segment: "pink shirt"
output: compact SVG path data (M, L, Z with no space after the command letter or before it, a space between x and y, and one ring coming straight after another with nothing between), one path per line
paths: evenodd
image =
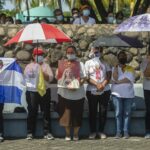
M31 63L27 65L24 71L24 73L26 81L27 90L30 91L37 91L37 87L36 89L38 83L39 73L39 67L41 66L43 73L45 73L49 75L49 82L45 81L46 87L47 88L49 88L49 84L53 79L53 74L52 70L48 64L44 63L41 65L37 64L39 63L32 62Z

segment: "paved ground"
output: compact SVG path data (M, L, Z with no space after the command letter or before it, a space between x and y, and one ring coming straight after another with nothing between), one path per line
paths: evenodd
M0 150L150 150L150 141L140 137L133 137L129 139L123 139L117 140L112 137L111 137L104 140L98 140L100 139L92 140L86 140L84 139L76 142L74 141L65 141L64 139L60 139L56 138L56 139L52 141L48 141L44 139L35 139L31 141L28 141L24 139L12 140L5 140L5 142L1 143L0 144Z

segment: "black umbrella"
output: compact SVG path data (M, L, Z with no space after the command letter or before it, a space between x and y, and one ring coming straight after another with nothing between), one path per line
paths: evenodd
M143 46L143 45L138 39L134 37L130 37L119 34L115 35L107 36L109 35L105 36L100 36L94 43L93 42L94 46L98 46L111 47L129 47L142 48Z

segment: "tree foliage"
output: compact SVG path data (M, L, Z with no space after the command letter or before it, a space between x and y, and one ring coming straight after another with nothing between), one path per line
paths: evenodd
M106 21L106 17L110 11L114 13L114 15L119 11L123 11L123 12L125 15L127 17L143 13L145 13L150 4L149 0L63 0L67 2L71 10L73 7L80 8L81 5L86 4L90 5L91 7L91 11L92 17L93 17L97 20L104 22ZM62 0L16 0L12 0L12 2L14 1L15 8L17 13L19 9L21 12L21 6L28 3L31 8L39 6L41 4L48 6L55 9L58 8L63 8L61 7L62 3ZM0 0L0 7L2 8L4 0Z
M0 0L0 10L4 9L3 8L4 2L4 0Z

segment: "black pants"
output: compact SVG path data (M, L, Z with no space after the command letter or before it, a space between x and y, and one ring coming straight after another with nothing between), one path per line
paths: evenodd
M145 103L146 109L145 123L146 133L150 133L150 90L144 90Z
M26 98L28 106L28 116L27 123L28 133L36 134L35 133L36 125L36 121L39 108L40 107L42 114L43 112L44 126L44 131L47 133L51 133L51 126L50 111L51 93L49 88L48 90L47 88L46 93L43 97L40 96L38 92L34 92L28 91L26 93Z
M3 112L4 104L0 103L0 134L4 135L3 134Z
M89 122L91 134L92 133L96 132L97 129L96 124L97 113L98 111L97 112L98 105L99 103L99 128L99 132L104 132L104 128L106 123L107 115L107 110L108 102L110 98L110 91L107 91L105 92L101 95L94 95L90 93L92 92L88 91L87 92L87 97L89 105Z

